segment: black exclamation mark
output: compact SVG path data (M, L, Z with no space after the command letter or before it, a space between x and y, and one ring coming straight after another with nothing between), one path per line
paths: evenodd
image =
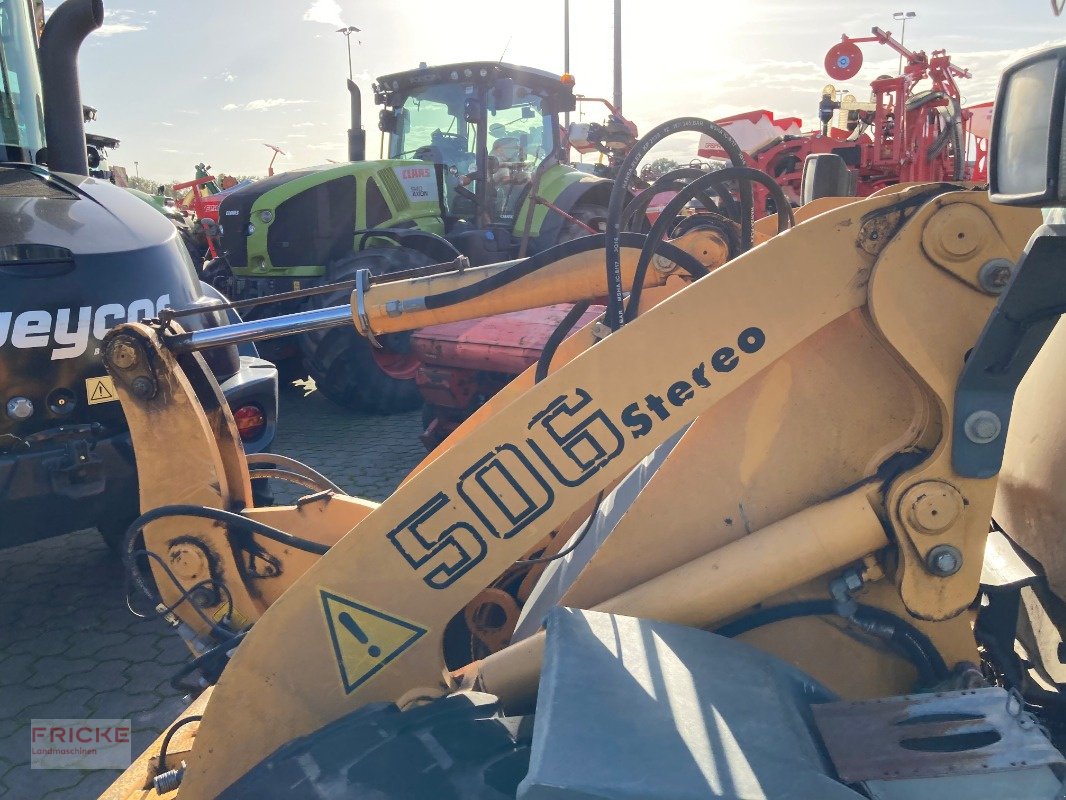
M365 632L360 628L351 615L347 612L341 612L338 617L342 625L362 644L368 644L369 640ZM380 647L371 644L368 648L368 653L372 658L376 658L380 656L381 652Z

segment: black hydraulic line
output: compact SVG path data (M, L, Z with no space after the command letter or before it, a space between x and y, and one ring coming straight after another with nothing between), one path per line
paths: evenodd
M174 611L184 603L188 601L201 619L215 635L223 639L229 639L233 636L232 632L220 626L217 621L209 617L197 603L190 598L201 589L212 588L223 594L227 605L226 616L232 617L234 607L232 593L224 584L211 578L203 580L185 590L170 567L158 554L145 550L136 550L130 554L132 558L146 557L155 560L171 582L180 592L179 598L172 604L148 613L140 612L133 608L129 590L131 579L151 603L161 604L161 598L152 594L138 571L127 568L126 598L127 608L134 616L144 620L155 620L166 616Z
M590 306L590 301L583 301L575 304L553 331L546 343L538 360L535 373L535 383L541 382L547 375L552 360L558 348L569 332Z
M329 549L329 545L302 538L236 513L219 509L194 505L174 504L159 507L143 514L133 522L127 531L127 537L132 538L148 523L167 517L194 517L207 519L241 528L287 546L318 555L324 555Z
M592 250L602 249L605 241L605 234L594 234L555 245L523 260L495 274L468 286L424 297L425 308L430 310L442 308L471 300L507 285L561 259ZM697 279L708 273L706 268L695 258L683 250L667 243L663 243L661 254ZM646 238L641 234L625 232L619 236L622 245L630 247L642 247Z
M671 191L678 191L697 178L709 174L707 171L692 167L687 167L671 171L663 175L650 186L639 193L625 206L621 223L623 230L630 230L634 219L645 213L648 206L656 194ZM735 200L729 192L717 193L722 205L719 209L708 194L700 193L695 198L709 210L718 210L739 224L741 223L741 211Z
M638 141L623 161L616 176L609 200L605 235L608 303L605 321L612 331L624 325L623 290L621 272L621 220L624 205L629 196L628 186L632 182L639 164L652 148L662 140L676 133L689 132L705 134L719 144L729 157L734 166L743 166L745 162L743 152L733 138L720 126L710 121L695 117L684 117L665 122L653 129ZM740 191L742 207L741 221L743 241L750 242L753 226L753 192L749 182L742 181Z
M183 718L175 722L167 732L161 744L159 758L158 774L166 773L166 760L168 748L176 732L182 727L190 723L202 720L202 715L192 715Z
M917 669L923 685L932 686L950 677L950 672L944 660L930 639L913 625L900 617L883 609L863 604L852 605L855 610L851 617L841 614L838 605L832 599L798 601L761 609L715 630L716 634L732 638L772 623L806 616L837 616L841 619L880 625L891 631L887 638L901 648Z
M649 232L638 262L628 306L624 313L624 321L631 321L637 314L643 281L651 260L668 229L672 226L675 218L688 201L704 187L720 188L725 183L736 180L746 180L760 183L769 190L777 205L778 233L783 232L793 225L795 220L791 207L780 186L766 172L748 167L730 167L721 170L705 174L686 186L666 205ZM747 249L742 241L742 251Z
M176 691L192 692L203 688L182 682L183 678L202 666L221 653L230 651L238 645L243 640L251 628L244 630L219 644L202 653L185 664L170 678L170 684Z
M255 533L282 544L323 556L330 548L326 545L301 538L232 512L188 504L163 506L146 512L133 521L126 531L123 550L123 556L127 574L146 597L152 600L156 599L135 564L135 541L146 525L159 519L182 516L204 518L230 525ZM180 587L180 582L171 574L172 579ZM165 562L160 559L160 563L166 568ZM157 554L144 551L158 558ZM208 622L213 627L215 623Z
M525 566L546 563L561 559L573 553L590 531L596 518L604 496L604 492L602 489L598 494L593 508L583 528L571 544L559 552L550 556L518 560L514 564Z
M583 301L574 305L552 333L538 361L535 373L535 384L540 383L547 375L550 364L558 347L565 338L568 332L591 304ZM529 566L551 562L565 557L575 550L590 531L600 508L605 493L602 489L597 495L593 508L585 525L574 541L562 551L551 556L528 559L521 559L515 562L516 565Z

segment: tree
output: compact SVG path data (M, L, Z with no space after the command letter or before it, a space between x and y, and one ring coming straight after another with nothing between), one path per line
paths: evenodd
M655 180L669 172L679 168L680 164L675 160L665 157L660 157L651 162L643 167L640 174L643 179L650 182Z
M129 187L135 189L151 194L157 194L160 186L164 186L164 194L172 198L174 194L170 183L164 183L148 178L127 174L127 182Z

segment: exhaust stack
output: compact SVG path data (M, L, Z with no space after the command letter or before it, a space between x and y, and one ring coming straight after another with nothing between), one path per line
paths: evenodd
M348 131L348 155L349 161L364 161L366 149L366 134L361 122L361 94L360 89L350 78L347 82L348 90L351 96L351 126Z
M39 54L44 102L45 130L48 166L51 170L88 176L88 169L83 112L77 68L77 58L81 44L88 35L102 25L104 17L103 0L66 0L52 14L45 26L40 42Z

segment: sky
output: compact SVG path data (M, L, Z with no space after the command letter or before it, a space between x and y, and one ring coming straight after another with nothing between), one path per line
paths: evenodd
M122 140L110 162L161 182L191 179L198 161L227 174L265 175L272 143L288 152L275 163L276 171L346 159L348 53L338 27L355 24L362 31L352 36L352 70L363 91L369 156L377 155L379 136L370 88L373 77L428 64L492 58L558 72L563 70L563 0L451 0L168 0L105 0L105 25L86 40L79 57L83 100L100 111L88 130ZM644 131L674 116L695 115L713 119L755 109L770 109L778 116L799 116L813 128L821 88L830 81L823 68L825 53L842 35L863 36L875 25L900 35L893 11L915 11L905 31L907 47L924 50L946 49L956 64L972 71L974 78L960 82L966 104L992 100L999 70L1021 52L1066 40L1066 16L1055 17L1048 0L917 0L900 6L849 0L691 2L687 0L622 0L623 112ZM571 67L578 94L612 96L613 0L571 0ZM862 71L849 82L836 84L863 98L873 77L896 71L897 59L885 46L867 44ZM655 153L685 160L695 155L695 141L677 140L667 143Z

